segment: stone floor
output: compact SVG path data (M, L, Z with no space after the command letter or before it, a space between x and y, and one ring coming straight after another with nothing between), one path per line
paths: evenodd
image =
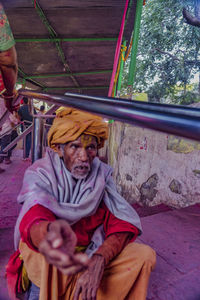
M19 149L13 152L12 162L10 165L6 165L3 163L0 164L0 167L6 171L0 174L0 300L5 300L9 299L7 295L6 283L5 276L5 266L10 256L14 252L13 241L13 237L14 227L20 208L16 200L21 187L24 174L25 170L30 164L30 162L22 161L22 153Z
M139 239L140 241L150 245L157 251L157 265L155 271L152 273L148 296L148 300L200 300L200 204L191 207L179 210L173 210L164 205L152 208L142 208L137 205L135 207L142 218L143 234ZM1 167L5 169L5 172L0 174L0 300L8 300L5 277L4 278L5 266L9 257L13 252L13 229L20 208L16 201L22 182L23 176L26 169L30 163L22 161L18 151L12 159L12 164L4 166L2 163Z
M139 240L151 246L157 253L157 263L155 271L152 273L148 296L148 300L200 300L200 205L195 205L190 207L173 211L163 212L142 218L142 224L144 232Z

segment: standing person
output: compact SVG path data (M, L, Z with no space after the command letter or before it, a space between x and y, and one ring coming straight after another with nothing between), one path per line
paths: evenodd
M43 105L41 105L39 111L37 115L39 116L44 114L45 112L45 106Z
M4 123L0 132L1 136L4 136L2 137L1 138L1 148L0 153L3 154L4 154L4 148L12 142L17 136L18 135L16 129L12 129L18 124L18 120L15 116L13 111L13 114L9 113L9 115L7 119ZM12 150L14 149L16 145L10 149L7 153L6 156L0 156L0 163L2 163L4 161L5 164L10 164L11 162L10 158L12 154Z
M14 89L15 89L15 84L16 84L18 68L17 59L17 55L15 47L15 43L13 35L10 27L9 22L2 5L0 1L0 69L5 89L5 90L2 95L4 99L6 108L11 112L16 108L13 106L13 102L16 98L17 94Z
M30 126L31 124L29 123L33 121L33 118L31 114L30 115L30 110L28 98L24 97L23 100L23 105L19 108L18 113L19 119L24 122L24 127L26 128ZM30 152L31 146L31 142L32 134L31 132L26 136L25 141L26 150L25 153L25 160L28 160ZM25 122L28 121L30 122Z
M60 112L49 131L48 140L50 147L43 158L38 160L26 170L21 191L18 197L18 203L23 204L15 229L15 246L17 250L10 260L7 267L7 277L10 294L14 300L16 291L29 289L29 300L72 300L84 299L111 300L145 300L149 278L155 263L155 252L148 246L134 242L136 238L141 232L141 226L139 217L135 211L118 192L112 178L112 168L97 158L98 149L102 147L108 135L108 126L100 117L69 108ZM26 274L26 279L21 286L21 270Z
M1 145L0 149L0 153L4 155L4 151L3 151L6 146L17 137L17 132L16 130L12 130L12 128L18 124L18 119L16 115L16 112L13 112L11 115L10 111L6 116L6 118L3 124L0 128L0 137L1 135L0 141L0 145ZM9 150L6 156L0 156L0 163L4 162L3 161L7 164L11 163L10 158L12 151L15 147L16 145L11 149ZM3 116L6 111L6 107L5 106L2 98L0 96L0 118ZM5 170L1 168L0 169L0 173L4 172Z

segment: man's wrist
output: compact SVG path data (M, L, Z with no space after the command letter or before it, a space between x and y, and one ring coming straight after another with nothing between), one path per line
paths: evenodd
M3 98L6 99L10 99L14 98L15 94L14 93L10 93L4 92L2 95Z
M6 90L0 95L6 100L7 98L8 100L11 99L15 98L17 95L17 91L15 90L11 92L10 92Z
M92 257L92 258L97 259L101 261L103 261L104 265L106 264L106 260L104 256L100 253L94 253Z

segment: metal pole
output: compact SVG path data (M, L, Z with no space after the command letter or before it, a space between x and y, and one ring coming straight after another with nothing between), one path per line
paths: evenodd
M44 127L43 118L37 117L36 116L33 120L33 126L32 143L31 151L32 153L32 163L37 160L37 159L42 158L43 142Z
M27 158L26 157L26 136L24 136L23 141L23 159ZM26 128L25 127L24 122L22 125L23 129L23 133L24 132Z
M183 106L156 104L128 100L119 98L117 102L115 98L100 97L66 93L65 96L49 94L38 93L28 90L20 90L20 94L28 97L32 97L63 106L68 106L94 113L99 115L142 127L177 135L200 141L200 109Z
M143 3L143 0L137 0L137 4L136 9L134 27L133 38L133 42L131 54L131 60L129 70L128 85L132 87L135 79L136 69L136 61L138 45L140 28L141 19Z
M122 51L121 62L119 74L118 80L117 91L117 97L121 96L120 95L121 87L122 77L124 66L123 54L123 50L126 46L126 40L125 40L122 45L123 46ZM125 55L125 50L124 53Z

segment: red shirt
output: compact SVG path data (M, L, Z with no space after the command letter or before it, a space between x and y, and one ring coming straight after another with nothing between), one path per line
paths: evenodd
M129 232L134 234L133 240L136 238L139 232L137 228L131 224L125 221L121 220L117 218L111 213L103 202L102 202L94 215L87 217L83 218L73 225L72 226L73 231L77 234L77 246L85 246L89 245L92 236L95 230L99 225L103 224L106 238L110 235L114 233L125 232ZM24 216L20 224L20 232L22 240L27 243L30 248L35 250L30 237L30 229L33 224L42 220L52 221L56 220L56 216L48 209L41 205L37 204L30 209Z

